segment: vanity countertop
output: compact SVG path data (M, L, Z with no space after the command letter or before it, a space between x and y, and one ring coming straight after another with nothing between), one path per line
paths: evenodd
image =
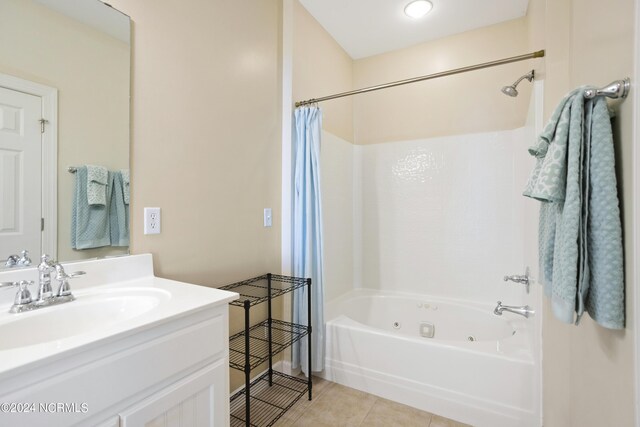
M15 294L15 289L0 290L0 381L21 373L123 338L194 313L227 303L238 298L236 293L155 277L153 273L152 255L147 254L69 263L62 263L68 273L81 270L87 274L71 281L71 288L76 300L71 302L13 315L8 312ZM38 271L34 268L0 271L0 281L37 280ZM37 293L36 285L31 287L32 294ZM58 284L52 283L55 291Z

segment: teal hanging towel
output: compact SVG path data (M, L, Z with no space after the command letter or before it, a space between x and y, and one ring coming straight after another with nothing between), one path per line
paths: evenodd
M539 229L539 249L540 271L546 294L551 298L552 311L557 318L566 323L578 323L585 310L602 326L613 329L623 329L625 324L624 301L624 276L621 223L616 181L613 139L609 112L606 101L602 96L587 100L584 96L585 87L573 91L563 98L535 145L528 150L536 159L536 164L523 194L541 201Z

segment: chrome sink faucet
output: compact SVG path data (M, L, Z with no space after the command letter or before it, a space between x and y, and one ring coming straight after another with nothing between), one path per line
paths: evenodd
M501 301L498 301L495 309L493 314L501 316L504 311L510 312L516 314L518 314L526 318L534 315L535 311L531 307L527 305L518 307L519 306L510 306L502 305Z
M14 302L9 311L11 313L18 313L68 302L75 300L75 297L72 295L68 280L86 274L83 270L69 274L66 273L62 265L53 260L47 255L42 255L41 262L38 266L39 279L38 294L34 301L27 286L34 284L34 281L6 282L0 283L0 289L5 288L19 287ZM55 270L55 278L59 283L58 289L55 295L52 290L51 283L51 275Z
M28 251L24 249L21 253L21 256L15 255L10 255L7 259L4 266L9 267L23 266L25 267L31 265L31 260L28 255Z

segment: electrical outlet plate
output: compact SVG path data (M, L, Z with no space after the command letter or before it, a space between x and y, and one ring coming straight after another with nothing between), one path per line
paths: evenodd
M160 234L161 230L161 209L157 207L153 208L145 207L144 210L144 234Z

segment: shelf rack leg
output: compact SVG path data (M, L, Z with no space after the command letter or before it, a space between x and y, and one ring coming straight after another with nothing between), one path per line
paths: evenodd
M272 274L268 272L267 276L268 302L268 333L269 359L268 358L269 365L269 375L268 373L269 381L269 386L272 386L273 380L273 362L272 339Z
M245 421L246 427L250 427L250 373L251 369L250 364L250 333L249 329L250 319L250 301L245 299L244 303L245 337L245 364L244 368L245 378Z
M312 331L311 316L311 278L307 278L307 299L308 311L307 324L309 331L307 338L308 344L308 400L311 401L312 399L312 350L311 335Z

